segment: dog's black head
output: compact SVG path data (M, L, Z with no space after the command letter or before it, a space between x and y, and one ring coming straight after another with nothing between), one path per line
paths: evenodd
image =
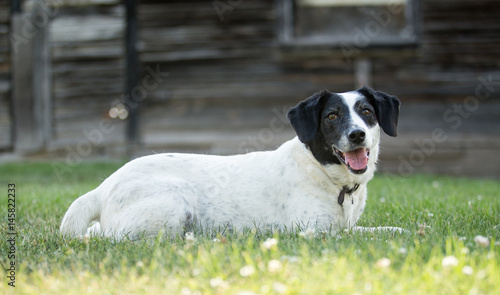
M398 121L400 101L395 97L382 92L373 90L366 86L356 91L343 93L333 93L325 91L316 94L301 102L289 111L288 117L300 141L307 145L317 160L324 165L329 164L344 164L353 174L361 174L366 172L371 149L378 145L379 139L379 125L386 134L396 137Z

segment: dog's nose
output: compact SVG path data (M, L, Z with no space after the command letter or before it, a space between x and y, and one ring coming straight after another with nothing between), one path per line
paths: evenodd
M366 134L363 130L359 129L357 129L352 131L351 131L348 136L349 140L354 143L359 144L365 139L366 135Z

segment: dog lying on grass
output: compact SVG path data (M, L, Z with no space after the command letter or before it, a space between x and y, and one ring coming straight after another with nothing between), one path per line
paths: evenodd
M299 103L289 111L288 116L297 136L273 151L259 152L230 156L219 156L171 153L157 154L136 159L126 164L110 176L98 187L75 200L65 214L60 229L63 235L78 237L89 231L94 234L120 239L126 237L133 239L156 236L161 230L175 236L199 225L205 228L228 226L233 229L273 226L290 228L301 226L332 228L336 231L346 228L369 230L374 228L360 228L355 226L362 214L367 196L366 185L375 173L378 156L381 130L392 137L397 135L400 101L396 97L364 87L358 90L344 93L320 92ZM218 175L222 170L229 176L224 185L213 185L213 175ZM401 229L388 227L383 229L401 231Z

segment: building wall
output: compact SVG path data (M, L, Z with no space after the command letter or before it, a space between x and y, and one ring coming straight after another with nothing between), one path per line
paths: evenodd
M430 172L500 177L500 170L490 158L500 150L500 140L495 127L499 122L497 114L500 109L500 32L497 17L500 11L500 2L481 0L423 0L419 2L418 43L401 46L355 46L356 54L346 58L343 46L311 46L285 44L280 41L282 29L281 1L264 0L248 1L206 1L196 0L158 1L141 1L138 7L140 80L135 92L141 103L139 118L140 144L134 151L134 156L166 151L188 151L224 154L274 148L294 135L285 118L287 108L317 91L325 89L338 92L353 90L359 83L360 77L368 78L371 86L397 96L402 100L399 138L383 138L381 170L402 174ZM105 1L97 6L95 2L86 6L60 7L51 24L54 94L53 140L47 150L49 155L64 156L83 142L92 142L92 151L88 155L120 156L125 152L124 121L114 118L112 132L103 132L98 123L110 120L108 112L124 98L124 7L120 1ZM435 129L443 130L447 140L437 142L433 136ZM102 140L94 144L88 137L93 132L103 134ZM7 115L0 112L0 129Z
M225 11L222 21L208 2L197 1L162 4L154 1L142 2L140 9L140 59L145 67L158 68L170 74L158 86L148 92L141 113L142 148L138 153L175 150L220 153L237 153L255 149L274 148L286 139L293 137L293 132L284 119L285 110L318 90L347 91L356 88L358 60L368 61L371 66L371 86L399 97L403 103L400 121L400 136L394 139L384 138L381 169L395 173L431 172L488 176L492 174L499 175L500 171L490 160L500 147L499 136L491 136L498 123L500 74L499 68L500 38L495 20L500 3L492 1L428 1L421 1L419 26L420 36L417 46L389 47L358 46L358 52L347 59L342 47L282 45L279 41L279 16L274 1L245 1L230 11ZM443 142L434 142L432 132L437 128L444 131L447 139ZM462 112L455 110L454 105L467 107L471 108ZM283 122L283 128L272 128L273 122ZM429 150L420 147L431 140Z
M9 19L10 3L4 2L0 2L0 151L5 150L10 150L11 146L11 132L12 120L10 112L10 98L11 82L10 75L11 71L10 66L9 31Z
M91 151L85 152L88 156L122 154L125 138L123 122L117 121L112 121L112 127L106 129L101 126L110 119L108 114L114 103L120 99L124 92L125 82L125 49L123 44L125 23L124 15L125 11L120 1L103 1L104 5L96 5L97 0L87 5L79 6L66 6L54 7L54 16L50 25L53 80L53 135L54 139L47 148L48 153L68 155L68 146L75 150L79 144L91 146ZM102 134L102 138L96 136L99 140L89 140L87 134Z

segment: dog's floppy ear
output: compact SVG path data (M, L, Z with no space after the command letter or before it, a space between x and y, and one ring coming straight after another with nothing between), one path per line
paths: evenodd
M300 141L304 143L308 143L312 141L315 137L319 127L321 110L325 100L327 92L323 91L315 94L303 101L293 108L288 112L287 116L298 137Z
M400 101L397 97L389 95L383 92L377 91L367 87L363 87L357 91L365 96L373 107L374 107L376 116L380 126L386 134L393 137L397 136L398 119L399 117Z

